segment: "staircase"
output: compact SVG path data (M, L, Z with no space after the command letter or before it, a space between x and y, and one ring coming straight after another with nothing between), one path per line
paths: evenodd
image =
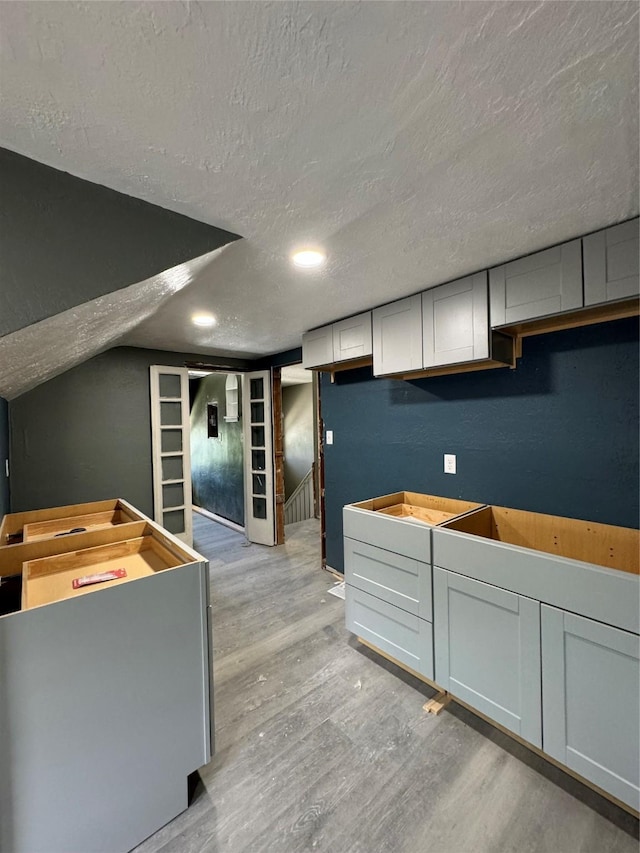
M314 486L313 467L312 467L286 502L284 507L285 525L309 519L314 517Z

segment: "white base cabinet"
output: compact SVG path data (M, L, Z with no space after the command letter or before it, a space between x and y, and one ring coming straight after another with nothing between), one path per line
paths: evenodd
M639 650L640 638L636 635L553 607L542 605L543 749L549 755L635 809L640 811L640 681Z
M439 685L537 747L542 747L540 636L540 603L531 599L439 568L434 568L434 640L436 660L435 678Z
M347 629L413 670L431 680L434 676L433 661L433 628L432 623L348 584L346 588L345 603L345 619Z

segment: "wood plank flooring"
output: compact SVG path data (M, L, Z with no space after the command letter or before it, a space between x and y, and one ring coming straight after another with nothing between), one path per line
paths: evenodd
M243 536L195 514L195 548L210 559L214 619L216 756L203 770L191 807L137 848L137 853L300 853L307 850L340 853L419 853L436 850L446 853L587 853L637 853L638 822L453 702L437 717L423 713L422 705L435 691L359 645L344 628L344 602L326 593L334 578L320 569L319 524L313 520L286 527L287 544L274 548L246 544Z

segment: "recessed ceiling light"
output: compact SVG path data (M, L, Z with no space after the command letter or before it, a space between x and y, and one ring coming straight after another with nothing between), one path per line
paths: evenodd
M216 323L216 319L212 314L204 313L199 313L192 315L192 321L194 325L201 327L208 328L214 326Z
M295 252L292 256L292 260L295 266L305 269L310 269L319 267L325 262L326 258L324 251L317 249L305 249Z

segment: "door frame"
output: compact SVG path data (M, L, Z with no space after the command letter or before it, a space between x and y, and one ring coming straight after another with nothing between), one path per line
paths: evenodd
M162 365L149 365L151 434L154 520L164 528L164 515L168 512L183 512L184 531L173 533L191 548L193 535L191 466L190 462L190 409L188 377L188 368ZM163 397L160 392L161 375L179 376L180 380L180 395L175 397ZM165 479L163 475L163 458L182 457L182 479ZM183 505L164 506L164 486L182 483L183 495ZM181 432L181 451L162 451L162 434L165 429ZM175 424L162 424L162 406L163 402L181 405L180 422Z

